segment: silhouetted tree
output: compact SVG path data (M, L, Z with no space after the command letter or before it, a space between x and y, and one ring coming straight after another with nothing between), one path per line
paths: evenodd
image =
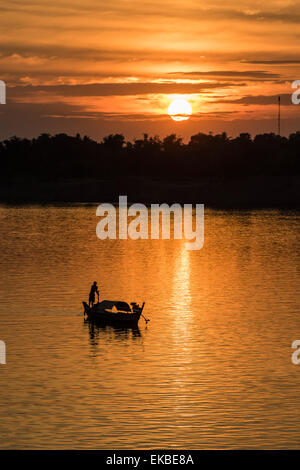
M182 138L172 134L162 140L156 136L152 137L147 134L133 142L126 142L123 134L111 134L103 138L102 142L97 142L87 136L70 136L63 133L52 136L46 133L32 139L23 139L15 136L0 143L0 164L2 180L24 179L45 180L54 180L75 178L80 179L90 178L94 179L139 176L146 178L197 178L209 176L226 177L245 175L294 175L300 172L300 132L295 132L287 138L270 133L257 135L253 138L246 132L232 139L224 133L214 135L201 133L193 135L188 143L184 144Z

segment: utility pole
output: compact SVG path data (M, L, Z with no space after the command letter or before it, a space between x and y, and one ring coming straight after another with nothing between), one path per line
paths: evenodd
M281 119L280 108L281 100L279 95L278 97L278 134L280 137L281 131Z

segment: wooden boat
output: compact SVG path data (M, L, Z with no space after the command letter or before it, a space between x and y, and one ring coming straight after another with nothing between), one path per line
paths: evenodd
M114 325L124 326L128 326L132 327L137 325L143 310L145 303L143 303L141 307L136 303L132 303L129 305L128 303L121 301L116 301L104 300L97 303L90 307L86 302L82 302L84 307L84 315L87 315L88 319L96 322Z

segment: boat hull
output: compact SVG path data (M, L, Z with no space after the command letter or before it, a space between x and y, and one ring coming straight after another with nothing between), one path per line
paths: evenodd
M132 327L137 326L142 312L130 313L111 313L101 309L94 307L89 307L84 301L83 303L84 309L84 313L87 315L88 319L94 322L118 326L127 327L125 326Z

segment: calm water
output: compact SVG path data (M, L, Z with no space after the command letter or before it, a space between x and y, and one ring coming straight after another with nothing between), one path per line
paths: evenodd
M276 211L242 212L205 212L205 247L199 251L186 251L183 241L99 241L95 234L96 222L95 207L52 207L0 208L0 316L0 338L7 344L7 365L0 365L0 448L96 448L110 449L185 448L300 448L300 367L291 363L291 342L300 338L299 271L300 262L298 238L300 222L299 214ZM141 319L139 331L89 327L83 320L81 301L87 298L90 284L95 280L102 285L102 298L146 301L145 315L151 319L147 328Z

